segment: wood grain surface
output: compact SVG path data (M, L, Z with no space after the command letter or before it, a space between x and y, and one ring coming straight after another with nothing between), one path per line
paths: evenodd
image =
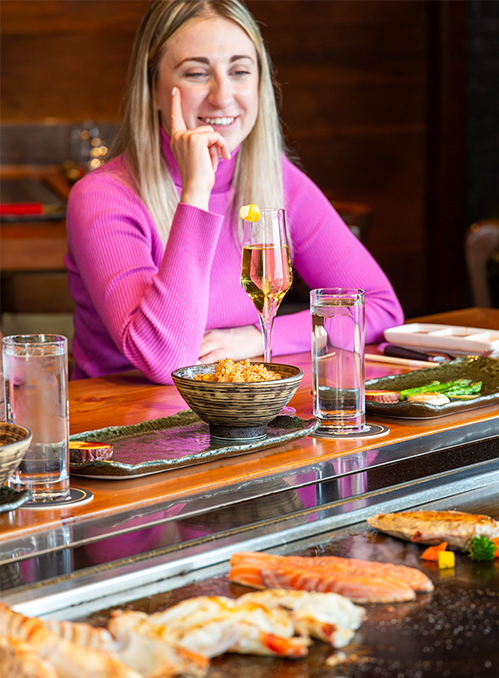
M137 479L112 481L72 478L72 485L89 489L95 494L92 503L65 509L37 511L22 509L0 515L0 540L42 529L107 515L111 516L133 506L139 511L165 500L180 501L187 495L217 491L237 483L266 478L270 475L281 473L290 474L318 460L332 459L371 448L373 440L329 440L308 437L279 447L187 468L162 473ZM173 414L187 408L174 386L152 384L136 372L70 382L70 424L71 434L113 425L126 425ZM498 411L496 407L488 407L432 420L384 420L390 429L389 434L378 440L384 445L413 439L476 422L497 419ZM279 357L279 362L296 365L305 371L302 383L290 404L296 408L298 417L312 418L312 382L310 354L303 353ZM483 326L499 328L499 310L474 308L419 319L440 323ZM402 368L372 363L366 360L366 379L408 371ZM368 347L368 351L375 351L375 347Z

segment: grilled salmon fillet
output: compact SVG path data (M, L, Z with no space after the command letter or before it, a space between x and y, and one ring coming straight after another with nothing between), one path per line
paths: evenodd
M284 589L338 593L357 603L376 602L400 602L416 599L416 591L433 591L433 584L425 574L414 568L396 565L336 557L310 557L276 556L270 554L247 552L234 554L231 559L230 580L256 588L280 588Z
M487 516L456 511L431 511L419 510L412 512L407 512L379 514L367 519L369 525L382 532L401 539L418 543L431 545L446 542L452 548L467 551L471 540L475 536L485 536L491 539L499 537L499 522Z

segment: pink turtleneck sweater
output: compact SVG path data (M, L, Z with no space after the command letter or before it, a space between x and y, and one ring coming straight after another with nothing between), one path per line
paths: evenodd
M203 334L208 330L258 324L257 310L240 285L241 249L234 237L234 227L225 217L236 152L229 161L220 160L208 212L182 203L177 208L166 249L162 245L151 215L138 197L118 176L123 170L119 157L83 177L72 189L67 212L68 250L65 261L69 274L69 286L76 303L74 318L75 329L72 350L76 365L73 378L92 377L137 368L154 383L170 383L172 369L197 363ZM333 287L359 287L366 291L366 343L382 340L383 329L403 323L402 310L389 281L372 257L346 226L314 183L287 160L282 159L288 229L294 248L293 266L310 288ZM273 333L273 356L310 350L311 332L309 311L276 317ZM180 194L181 184L179 171L169 146L169 139L163 134L162 144L166 162Z

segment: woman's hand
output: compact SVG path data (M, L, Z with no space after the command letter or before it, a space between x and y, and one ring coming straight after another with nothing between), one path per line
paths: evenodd
M181 202L203 209L208 210L209 199L215 180L215 174L220 156L230 160L230 154L226 140L209 125L204 125L188 131L183 117L181 105L181 94L179 89L175 87L172 92L171 111L171 147L180 171L182 182Z
M216 362L223 359L228 358L235 360L241 360L255 357L263 354L263 341L261 332L253 325L238 327L229 329L211 330L206 332L201 343L199 362L204 364Z

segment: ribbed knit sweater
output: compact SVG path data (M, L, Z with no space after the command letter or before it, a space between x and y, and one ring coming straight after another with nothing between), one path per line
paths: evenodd
M256 309L240 284L241 248L237 243L234 226L226 217L236 152L229 161L220 160L207 211L179 203L165 250L149 211L123 178L124 166L119 156L77 182L71 191L67 212L68 252L65 261L69 275L69 286L76 303L74 318L75 329L72 350L76 366L72 378L92 377L137 368L152 382L171 383L171 370L198 362L202 335L208 330L259 324ZM384 329L402 323L403 317L401 307L389 282L377 263L339 217L318 187L288 160L283 157L283 174L288 231L293 243L293 266L310 288L333 287L359 287L366 291L366 339L368 343L380 340ZM273 356L310 350L311 332L309 311L276 317L273 332ZM180 193L181 177L167 138L163 133L162 146L167 166Z

